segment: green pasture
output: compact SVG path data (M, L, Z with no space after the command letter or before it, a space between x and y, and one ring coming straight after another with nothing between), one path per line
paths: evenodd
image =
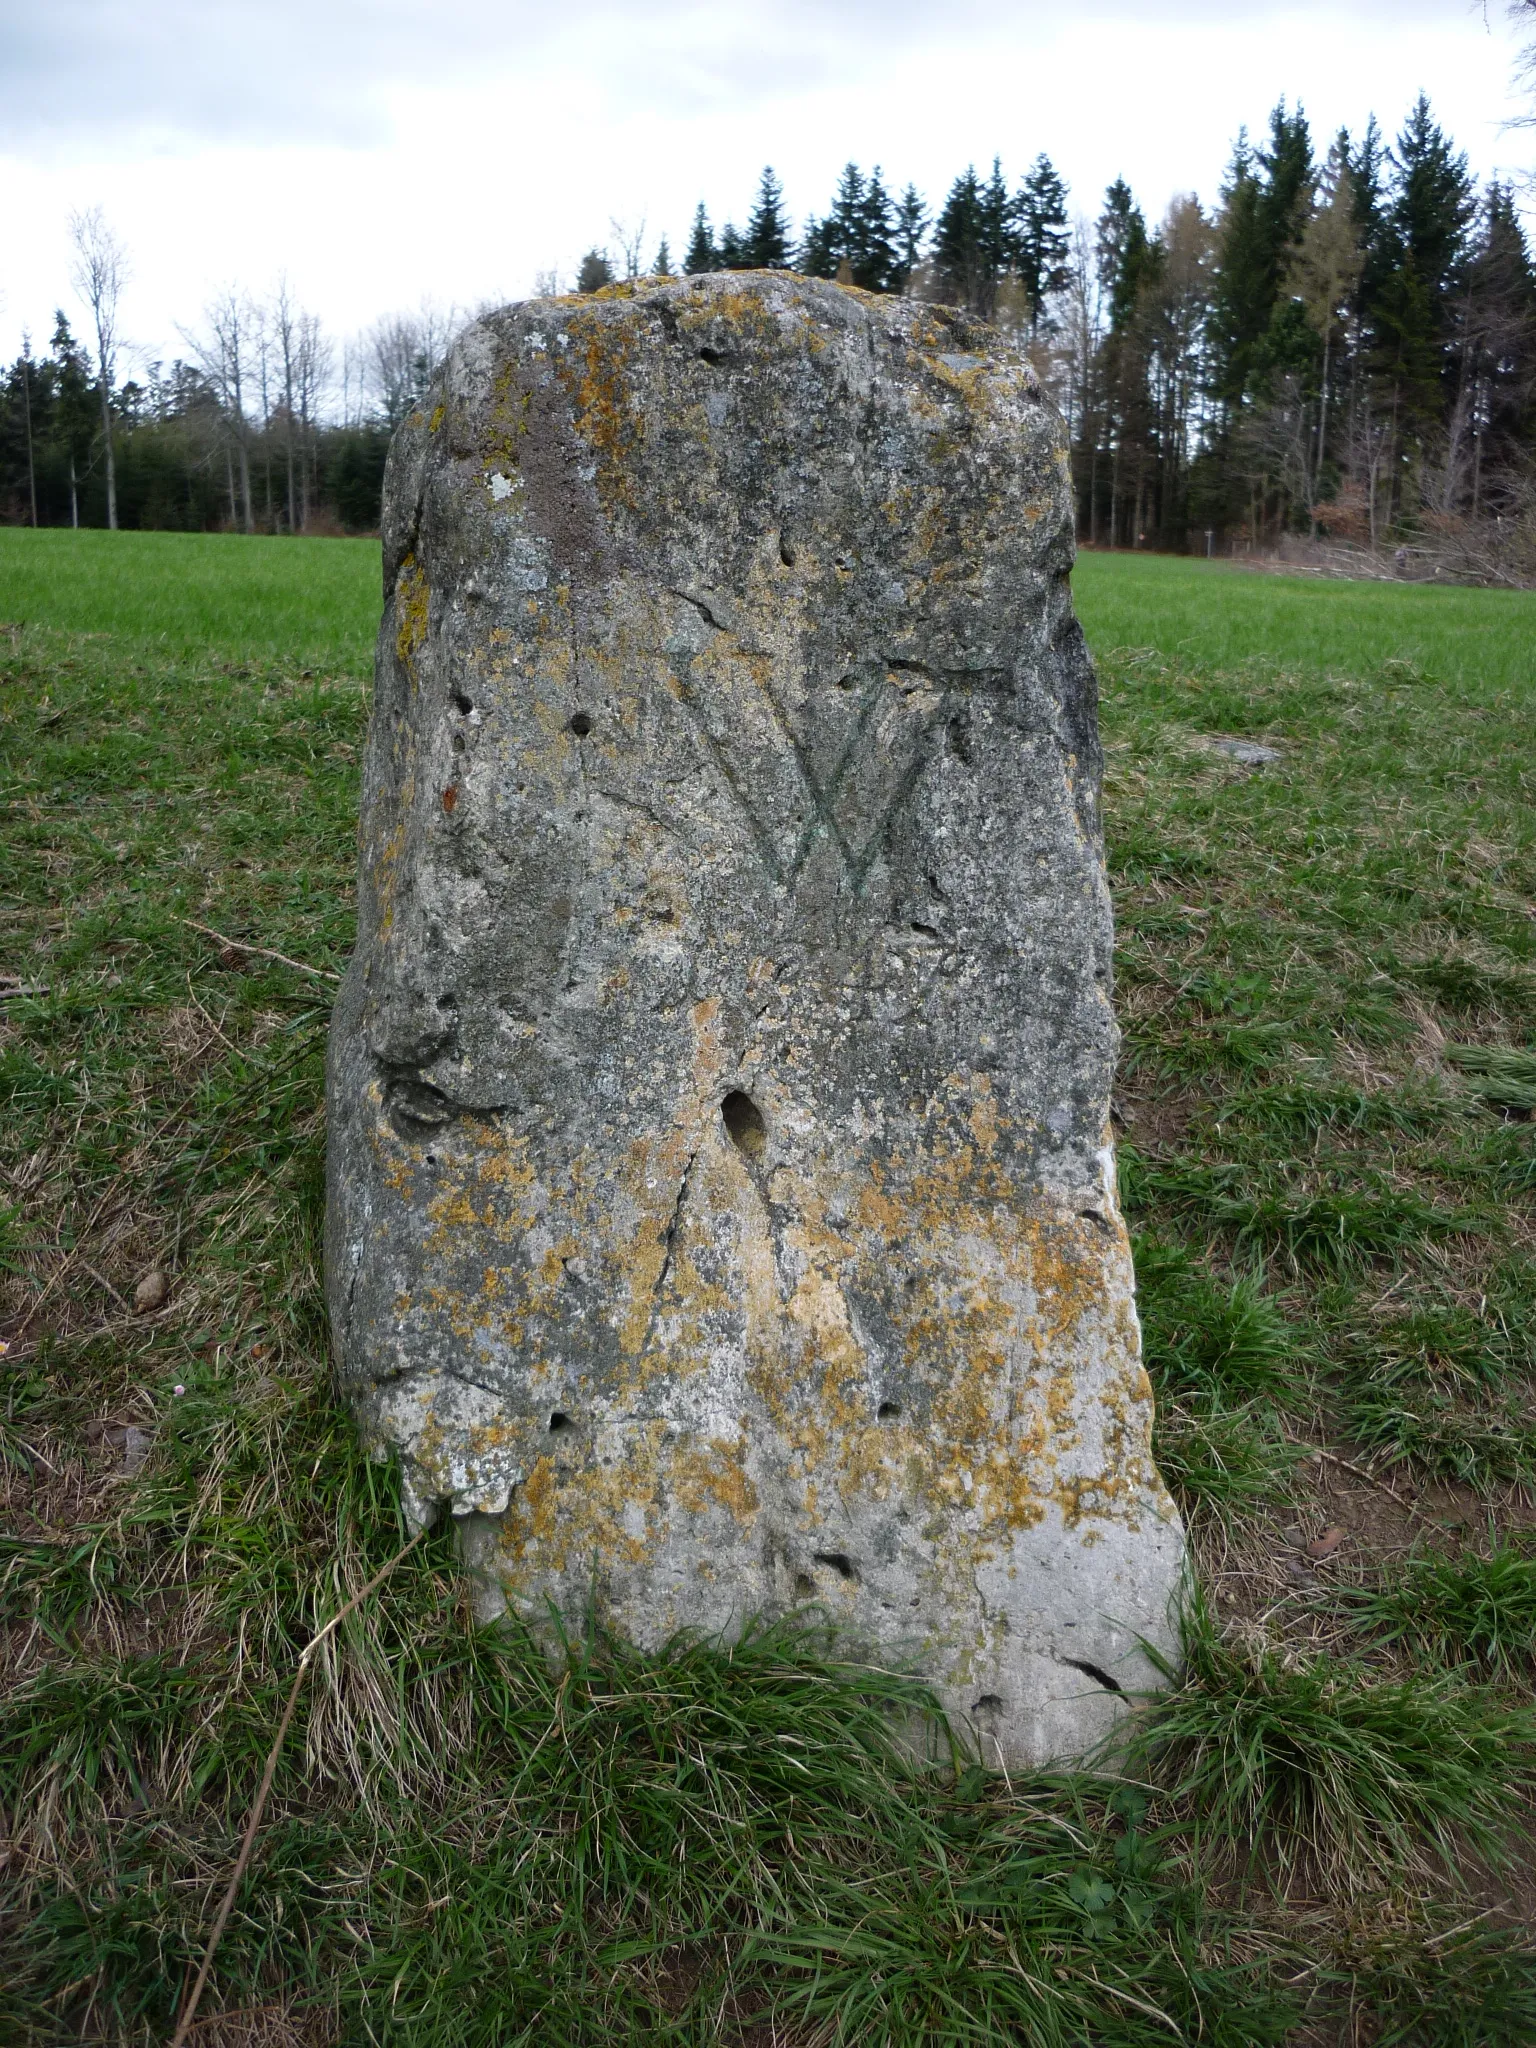
M152 646L167 655L208 655L228 661L265 660L369 674L381 600L379 545L372 540L314 540L285 537L0 527L0 622L40 624L73 634L108 635Z
M1187 1518L1196 1568L1182 1668L1137 1709L1116 1762L1006 1781L932 1737L937 1763L916 1761L889 1731L925 1705L908 1679L847 1666L814 1627L763 1629L734 1650L682 1641L655 1658L600 1640L561 1671L516 1637L474 1627L449 1531L418 1544L326 1643L300 1701L192 2042L226 2048L590 2048L616 2042L740 2048L1152 2048L1529 2048L1536 2025L1536 875L1532 597L1277 578L1202 563L1092 555L1076 571L1077 599L1100 664L1122 1059L1114 1108L1162 1468ZM330 1385L320 1273L325 1030L352 937L357 788L379 588L376 543L0 531L0 1769L0 2043L147 2048L166 2042L205 1947L304 1645L402 1546L393 1474L365 1460ZM1224 748L1238 734L1274 749L1257 769Z
M1395 663L1441 681L1536 689L1536 592L1476 589L1378 581L1357 581L1250 571L1229 563L1143 554L1082 552L1072 577L1078 610L1096 653L1149 647L1170 662L1195 670L1227 670L1264 659L1306 672L1366 678Z
M381 600L377 542L166 533L124 533L0 527L0 620L44 623L57 630L127 636L176 654L206 652L368 673ZM1073 575L1077 606L1096 652L1149 649L1189 667L1229 669L1259 658L1315 671L1365 676L1398 662L1441 680L1536 686L1536 594L1259 574L1229 565L1163 556L1084 552Z

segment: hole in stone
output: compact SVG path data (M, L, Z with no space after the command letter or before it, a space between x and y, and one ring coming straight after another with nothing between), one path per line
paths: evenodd
M569 729L579 737L584 737L590 734L593 729L593 721L589 714L579 710L571 718L569 722Z
M858 1572L852 1560L845 1553L827 1553L813 1553L814 1561L835 1571L840 1578L848 1582L857 1582Z
M1108 1233L1112 1230L1107 1220L1102 1213L1090 1210L1079 1211L1080 1219L1090 1222L1103 1232Z
M932 925L924 922L913 920L911 927L912 931L929 938L938 939L940 935L938 929Z
M722 366L728 361L728 357L723 351L707 346L701 346L697 352L699 359L712 366Z
M452 750L457 754L462 754L465 750L466 743L463 734L455 732L452 737Z
M721 1113L728 1134L737 1148L750 1157L761 1155L766 1143L766 1126L761 1112L749 1095L739 1090L733 1090L722 1100Z
M1104 1690L1117 1694L1123 1693L1123 1688L1115 1678L1101 1667L1089 1661L1071 1658L1063 1658L1058 1661L1091 1679Z
M415 1142L434 1136L453 1120L455 1113L454 1105L439 1091L412 1075L401 1075L388 1082L385 1095L385 1113L397 1134L408 1141Z
M882 1421L887 1421L899 1419L902 1413L901 1403L887 1400L880 1403L877 1410L877 1418Z
M796 560L796 551L788 540L781 535L779 545L779 551L781 562L786 567L794 567Z
M456 689L452 693L452 701L457 711L461 714L466 716L473 712L474 706L472 700L461 691Z
M851 672L837 678L837 687L842 690L849 691L853 689L855 682L855 677Z
M575 1429L575 1424L570 1416L562 1411L554 1411L549 1418L548 1428L550 1433L556 1433Z
M812 1579L806 1573L796 1573L794 1581L794 1587L796 1598L807 1599L813 1597L815 1589Z
M1001 1696L989 1693L980 1696L973 1705L972 1713L994 1714L1003 1711L1005 1703Z

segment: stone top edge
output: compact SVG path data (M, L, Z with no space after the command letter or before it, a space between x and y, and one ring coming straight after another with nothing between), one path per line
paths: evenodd
M479 330L503 342L535 329L551 332L581 318L620 323L635 313L692 309L729 325L765 313L806 312L848 332L871 330L911 342L926 353L953 358L951 369L1004 367L1011 378L1022 380L1032 396L1041 396L1038 378L1022 344L967 309L887 294L879 294L790 271L756 270L620 281L593 292L524 298L482 311L459 335L457 349Z

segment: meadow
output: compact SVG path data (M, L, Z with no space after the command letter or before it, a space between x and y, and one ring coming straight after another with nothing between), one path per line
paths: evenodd
M1137 1710L1119 1766L1004 1780L960 1756L921 1767L891 1743L889 1709L922 1704L906 1680L845 1665L814 1627L762 1629L731 1651L685 1642L652 1660L600 1641L559 1672L514 1636L475 1629L447 1532L419 1544L325 1642L282 1750L272 1798L191 2038L199 2044L501 2048L508 2043L975 2044L1524 2044L1536 2037L1536 1258L1536 595L1305 581L1159 558L1091 555L1074 580L1101 676L1123 1056L1115 1109L1164 1470L1188 1518L1198 1565L1182 1668ZM0 2041L163 2043L200 1962L302 1649L405 1541L390 1471L365 1461L330 1391L319 1276L325 1028L351 938L356 788L379 586L373 543L0 530L0 1089Z

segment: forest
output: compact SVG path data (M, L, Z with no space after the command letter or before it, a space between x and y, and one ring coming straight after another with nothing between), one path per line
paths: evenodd
M1278 104L1261 139L1240 134L1214 207L1186 193L1153 221L1121 178L1109 186L1094 217L1072 212L1066 185L1043 153L1020 178L967 166L939 203L848 163L824 212L794 228L773 170L765 168L743 227L696 209L681 270L786 269L972 309L1021 340L1067 419L1081 540L1093 546L1223 554L1311 545L1375 554L1480 581L1524 582L1536 577L1536 271L1511 185L1478 182L1422 95L1390 140L1375 122L1320 144L1301 109ZM74 220L79 335L61 310L47 352L23 351L0 384L0 520L19 523L324 532L374 528L388 436L429 382L454 323L431 309L386 320L340 350L282 286L264 301L228 292L186 336L186 356L120 378L111 286L120 249L97 213ZM638 237L616 228L617 253L595 246L581 259L574 285L585 292L675 267L665 238L647 261Z

